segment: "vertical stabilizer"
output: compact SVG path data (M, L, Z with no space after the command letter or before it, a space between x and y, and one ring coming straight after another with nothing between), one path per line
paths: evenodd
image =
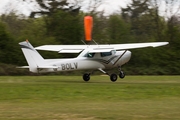
M45 61L44 59L34 48L28 41L23 41L25 42L20 42L19 44L21 47L23 53L29 66L29 70L32 72L38 72L38 68L41 66L44 66L45 65Z

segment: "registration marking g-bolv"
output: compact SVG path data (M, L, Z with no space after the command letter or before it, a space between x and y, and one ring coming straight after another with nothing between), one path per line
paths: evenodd
M73 70L78 69L78 63L76 62L74 63L69 63L61 64L62 70Z

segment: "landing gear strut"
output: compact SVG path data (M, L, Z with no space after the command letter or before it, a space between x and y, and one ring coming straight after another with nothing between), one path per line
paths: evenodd
M101 72L110 76L110 79L113 83L114 82L118 79L117 75L113 73L114 74L110 74L103 70L104 69L99 68L98 70L102 71ZM83 80L87 82L90 80L90 75L94 72L90 73L85 73L83 76ZM120 73L119 72L119 77L122 78L126 77L125 76L124 72L122 71L120 66L119 65L118 69Z
M109 75L110 76L110 80L113 82L115 82L117 79L118 78L116 74L111 74L111 75L103 70L99 68L99 70L105 74Z
M122 80L125 76L125 73L122 71L120 66L118 67L120 74L119 72L119 76Z

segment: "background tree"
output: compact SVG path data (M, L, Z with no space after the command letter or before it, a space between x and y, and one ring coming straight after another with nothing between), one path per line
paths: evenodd
M103 43L109 43L109 41L107 31L107 18L103 16L103 13L95 13L97 14L91 13L93 14L89 14L93 17L93 28L92 32L93 31L92 35L92 39L96 41L98 44ZM94 42L93 44L95 44Z
M61 44L72 44L72 39L74 42L75 43L79 43L82 37L82 25L81 27L79 13L80 7L78 6L74 6L67 2L67 0L57 1L59 0L49 0L49 2L48 3L42 0L36 0L39 5L42 9L41 11L32 12L30 16L31 18L36 16L34 15L38 14L43 15L46 24L47 32L48 36L53 36L58 43Z
M14 11L12 11L8 14L2 14L0 18L1 21L6 25L7 29L11 34L12 35L15 37L15 36L19 36L21 34L20 31L20 30L24 28L26 23L27 23L27 21L25 17L26 16L21 15L17 15Z
M119 14L112 14L114 15L110 15L108 21L108 29L109 39L111 43L125 43L132 42L132 38L130 36L130 25L125 22L121 17Z
M18 53L16 43L14 40L14 39L7 31L5 26L1 21L0 23L0 62L10 64L17 64L18 62Z
M63 11L68 12L72 14L77 15L79 13L80 7L76 6L70 5L71 4L66 1L68 0L60 0L62 1L56 0L48 0L48 2L47 2L43 0L36 0L36 2L37 2L41 9L38 11L31 12L30 17L32 18L36 17L34 16L38 14L41 15L45 15L50 16L54 13L55 13L60 10Z
M148 40L153 41L151 37L152 35L152 31L155 27L154 23L152 22L151 11L152 11L149 7L149 0L133 0L131 4L126 7L128 8L123 8L121 9L122 13L121 16L122 14L123 19L131 24L131 35L132 35L137 39L135 40L141 42L150 41Z

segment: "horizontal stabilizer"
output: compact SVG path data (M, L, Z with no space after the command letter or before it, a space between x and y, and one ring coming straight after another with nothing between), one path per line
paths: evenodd
M39 66L36 68L41 69L57 69L59 67L55 66ZM20 67L15 67L18 68L30 68L30 66L18 66Z
M19 67L15 67L18 68L31 68L28 66L17 66Z
M38 68L43 69L57 69L59 67L55 66L38 66Z

